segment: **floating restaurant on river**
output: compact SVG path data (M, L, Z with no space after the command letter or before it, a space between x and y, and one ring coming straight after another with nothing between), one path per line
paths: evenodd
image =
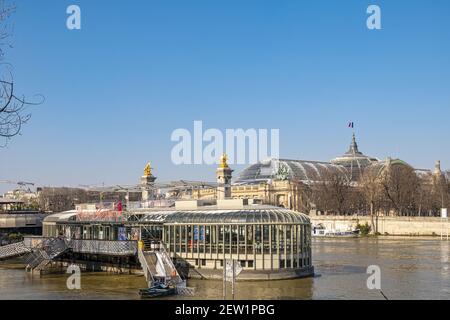
M70 246L69 252L61 257L66 261L78 262L85 261L94 262L100 265L123 266L130 268L141 268L142 260L139 256L139 251L150 252L156 246L163 247L166 255L184 278L195 277L206 279L221 279L225 260L236 260L243 270L239 280L259 280L282 279L311 276L314 272L311 255L311 224L307 215L289 209L261 204L252 199L231 199L231 171L224 157L217 171L217 199L205 200L186 200L182 201L156 200L153 185L156 178L151 173L151 169L148 165L141 180L144 201L137 205L128 203L124 211L116 205L108 208L91 205L79 205L76 210L50 215L43 221L43 238L65 238Z
M45 237L57 237L62 235L72 243L72 251L83 255L83 260L99 259L98 255L131 257L136 256L138 247L137 242L141 241L150 248L154 243L162 243L177 269L183 270L184 276L214 279L222 277L223 264L225 260L235 260L239 262L244 271L240 279L255 280L282 279L309 276L313 274L311 254L311 227L309 219L306 215L286 209L249 203L244 200L219 200L216 204L194 201L185 201L177 202L174 208L160 208L136 210L132 212L125 212L120 216L104 212L105 216L99 220L98 213L92 213L92 219L87 219L87 213L82 218L79 212L70 212L53 215L46 218L43 225Z
M143 271L150 288L161 283L165 285L169 284L182 291L188 278L223 279L224 266L230 261L240 266L241 270L238 280L267 280L286 279L312 276L314 272L311 254L311 224L308 215L286 208L271 206L254 199L231 199L231 170L224 155L217 171L216 199L195 199L175 201L175 198L160 198L149 164L145 167L140 186L143 200L139 202L87 204L77 205L75 210L45 216L42 226L42 237L27 238L22 242L0 248L0 260L23 255L27 271L39 273L54 266L74 264L85 270L96 271ZM189 182L189 185L202 188L202 184ZM169 188L180 187L176 183Z

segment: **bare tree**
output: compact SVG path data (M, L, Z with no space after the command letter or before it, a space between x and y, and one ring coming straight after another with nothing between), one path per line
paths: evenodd
M359 185L363 196L366 202L369 207L369 211L371 218L372 229L376 235L378 232L378 217L380 213L382 206L382 191L378 178L379 180L378 174L371 170L367 170L360 178Z
M435 174L425 182L427 182L429 198L428 210L431 215L440 216L440 208L448 208L450 203L449 182L444 174Z
M43 101L43 97L41 96L34 102L27 101L24 96L17 95L15 91L14 82L11 70L11 65L4 63L0 65L0 138L4 139L0 142L0 146L4 146L7 144L8 140L20 133L23 125L29 120L31 115L27 112L26 107L28 106L41 104ZM8 22L9 17L15 12L15 6L7 3L3 0L0 0L0 60L3 60L5 55L5 49L11 47L9 40L11 34Z
M393 211L400 215L410 215L414 214L417 195L418 195L419 185L419 179L413 169L404 165L393 165L386 170L385 170L380 178L380 182L383 193L387 203Z
M324 177L323 182L317 184L314 188L314 201L318 209L323 211L332 212L339 214L345 214L350 212L351 204L351 200L353 193L351 182L345 174L339 171L334 172L328 172Z

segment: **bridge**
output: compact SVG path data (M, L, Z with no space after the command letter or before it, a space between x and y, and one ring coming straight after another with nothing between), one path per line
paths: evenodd
M31 252L30 248L26 246L24 242L16 242L18 243L10 244L5 246L1 246L0 249L0 261L10 259L16 257L22 256Z

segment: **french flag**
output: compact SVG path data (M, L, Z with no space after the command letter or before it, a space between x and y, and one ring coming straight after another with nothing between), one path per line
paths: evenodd
M354 122L349 122L348 127L350 128L354 128Z

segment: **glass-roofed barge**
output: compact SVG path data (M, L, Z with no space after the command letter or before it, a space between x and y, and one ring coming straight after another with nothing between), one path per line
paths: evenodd
M140 268L137 257L139 249L150 250L156 242L164 247L182 277L198 277L204 279L217 279L222 278L224 260L237 260L244 269L238 280L260 280L283 279L312 276L314 272L311 256L311 224L308 216L288 209L251 203L251 200L237 200L178 201L174 206L167 208L136 209L121 213L89 214L89 211L71 211L50 216L43 222L43 237L63 237L69 241L71 248L70 260L94 260L98 262L123 263Z

